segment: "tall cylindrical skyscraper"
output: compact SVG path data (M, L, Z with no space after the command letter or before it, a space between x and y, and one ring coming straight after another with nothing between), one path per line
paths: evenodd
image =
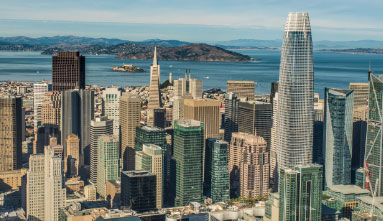
M278 90L279 94L277 116L277 157L278 161L277 163L279 168L292 168L297 165L308 164L312 163L313 140L313 122L314 118L313 101L314 97L313 84L313 50L311 30L308 13L300 12L290 12L286 23L281 55L279 81L279 86Z

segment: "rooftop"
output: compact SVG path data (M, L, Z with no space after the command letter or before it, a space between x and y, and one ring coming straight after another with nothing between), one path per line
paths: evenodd
M187 119L188 120L181 120L177 121L177 125L183 127L199 127L201 126L201 122L200 121Z
M122 171L122 173L129 177L141 177L150 176L154 176L154 174L144 170L133 170L131 171Z
M359 186L353 185L333 185L328 187L331 191L338 192L344 194L369 194L369 191L365 189L360 188Z

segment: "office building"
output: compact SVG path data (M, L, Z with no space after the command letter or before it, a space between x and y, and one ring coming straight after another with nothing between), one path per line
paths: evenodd
M272 188L272 192L278 192L278 180L277 159L277 135L276 133L278 125L277 123L277 119L278 99L278 92L275 92L273 96L273 101L272 105L273 109L273 117L271 133L271 137L270 158L270 187Z
M0 189L2 192L14 190L19 190L22 184L22 177L26 174L27 170L26 168L22 168L17 170L12 170L0 172L0 181L1 179L0 185Z
M277 119L278 123L277 132L277 146L278 168L291 168L297 165L304 165L312 163L313 139L314 106L313 75L313 63L312 54L313 50L310 23L308 13L294 12L289 13L285 28L281 57L278 90L279 97L278 102Z
M148 171L156 175L156 208L161 210L163 203L163 193L164 171L164 167L163 152L161 147L153 144L143 144L143 151L136 151L135 168L137 170L143 170Z
M239 98L246 98L250 100L253 100L255 95L255 82L253 81L227 81L227 91L225 92L229 93L231 92L235 94Z
M64 207L66 198L66 191L63 185L62 162L61 158L55 155L53 147L47 146L43 154L32 155L29 160L29 169L26 178L26 195L25 197L26 213L28 220L58 220L59 208Z
M270 149L271 141L271 132L273 116L272 104L264 102L256 101L249 101L247 102L239 102L238 109L238 131L241 132L256 135L262 137L266 140L267 144L267 148Z
M71 134L67 139L66 141L67 145L66 149L64 149L64 172L67 176L68 177L74 177L78 175L79 169L81 165L82 167L82 162L80 162L80 141L77 135L73 134Z
M179 121L175 121L174 130L174 147L172 163L172 177L175 178L175 186L173 190L174 197L174 206L183 206L187 205L191 202L203 202L203 166L204 132L204 126L202 122L194 120L181 120Z
M155 127L151 127L144 125L145 126L140 126L136 128L135 146L135 150L138 151L142 151L143 149L143 145L146 144L154 144L160 146L165 153L166 149L166 132L164 129Z
M207 139L205 158L204 188L204 195L212 199L212 203L219 202L227 202L230 198L229 182L228 159L229 144L225 141L212 138Z
M353 111L354 121L360 121L358 120L366 121L367 119L368 95L369 97L369 84L368 82L364 83L360 83L350 82L349 87L349 89L354 91L354 107Z
M313 162L319 164L323 165L324 163L323 148L323 137L324 117L324 101L323 99L319 99L319 94L315 94L314 97L314 120L313 141Z
M210 138L220 138L219 131L219 126L220 122L219 117L219 109L221 105L220 101L216 100L208 99L185 99L184 102L183 119L190 119L203 122L204 126L205 135L205 139Z
M98 183L97 182L97 176L98 168L97 170L98 156L99 156L98 151L99 147L98 146L99 142L98 138L102 135L108 135L113 134L113 120L109 119L105 117L101 117L99 118L95 118L95 119L91 121L90 132L90 181L94 184Z
M166 109L164 108L156 108L154 109L147 109L147 125L151 127L154 127L165 128L166 122Z
M279 220L297 220L302 221L306 220L319 221L321 220L321 203L322 195L323 173L322 166L315 164L310 164L303 166L297 166L292 169L281 168L279 176Z
M66 140L70 134L74 134L78 136L80 140L80 161L89 166L90 133L90 123L93 118L94 120L94 91L88 90L72 90L62 92L61 123L61 143L66 150Z
M239 100L235 94L233 93L226 93L225 96L225 102L224 100L225 105L224 126L224 140L228 142L232 141L231 140L232 133L237 132L238 132L238 110Z
M56 125L41 125L43 126L39 126L37 130L35 131L33 143L33 154L45 153L44 152L44 147L48 145L50 145L50 139L54 137L58 139L60 139L60 132Z
M353 103L354 99L352 90L344 89L339 89L325 88L325 103L324 126L324 133L323 131L324 141L323 152L325 160L324 165L325 186L342 185L347 185L351 184L351 168L352 146L353 107Z
M267 143L262 137L246 134L241 152L240 165L240 197L253 197L264 196L268 195L269 191L269 185L270 161L269 157L271 155L267 149Z
M150 85L148 103L148 108L150 109L159 108L162 106L161 101L160 82L160 65L158 65L157 60L157 50L155 46L154 49L153 63L150 67Z
M104 115L113 120L113 134L119 138L120 134L120 125L119 121L120 111L119 106L120 102L120 98L122 94L122 91L118 88L106 88L103 92L103 111Z
M111 134L109 135L102 135L98 137L98 154L99 154L98 158L97 167L97 191L100 196L106 198L107 194L106 193L106 182L110 180L115 180L119 178L120 172L120 166L119 161L120 163L119 152L119 143L118 138Z
M45 82L41 82L43 83L34 83L33 86L33 101L34 121L34 130L36 131L39 125L40 126L41 124L41 109L42 105L45 95L46 92L51 91L52 87L52 85Z
M190 93L193 98L193 99L197 99L202 98L203 94L203 84L202 80L199 80L194 78L190 78L189 81L189 87Z
M123 171L121 174L121 207L133 210L139 213L149 211L156 210L156 175L147 171L139 170L134 170L132 171Z
M134 145L136 134L136 127L139 126L141 113L141 100L138 96L134 95L130 95L125 92L120 98L120 119L121 139L120 137L121 143L121 148L120 152L121 156L121 163L123 170L134 170L134 164L135 154Z
M22 118L22 98L18 97L0 97L0 160L0 172L5 171L16 170L21 168L22 158Z
M61 93L57 91L50 91L46 93L45 94L43 101L41 105L41 125L44 126L48 125L49 126L54 126L58 128L60 131L61 127L61 97Z
M57 56L52 56L52 83L54 91L62 91L76 89L85 89L85 56L80 56L79 52L60 51Z
M376 191L376 196L383 196L383 182L381 182L382 178L383 168L383 163L380 156L383 154L381 146L382 144L382 137L381 133L383 125L382 115L383 113L381 108L383 103L381 94L383 93L383 75L378 75L370 73L369 79L370 79L368 110L369 110L367 122L367 132L365 150L365 159L364 166L365 172L364 187L368 189ZM375 186L378 179L379 181L377 187Z

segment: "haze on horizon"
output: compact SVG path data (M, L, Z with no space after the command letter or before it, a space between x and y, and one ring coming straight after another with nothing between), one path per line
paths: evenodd
M290 0L286 1L280 0L210 0L206 1L198 0L190 1L178 0L137 0L133 1L115 0L111 1L91 0L76 1L72 0L61 1L53 0L4 0L0 9L0 37L20 36L37 37L63 35L115 38L138 41L148 39L174 39L192 42L213 42L237 39L262 39L266 40L281 39L283 35L283 28L289 11L305 11L309 13L314 41L323 40L342 41L365 40L383 40L383 27L381 23L383 19L383 1L379 0L355 0L351 2L347 0L324 0L318 1Z

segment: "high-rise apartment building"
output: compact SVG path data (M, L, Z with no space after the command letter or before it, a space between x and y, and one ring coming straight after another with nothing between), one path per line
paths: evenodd
M164 167L163 152L161 147L153 144L143 144L143 151L136 151L135 168L137 170L143 170L148 171L156 175L156 205L157 209L161 209L163 204L163 193L164 171Z
M66 146L66 140L70 134L75 134L79 137L80 141L80 152L81 162L84 162L84 164L89 165L90 134L90 123L94 116L94 91L88 90L70 90L62 92L61 123L61 143L65 150Z
M305 220L317 221L321 221L321 202L322 196L323 174L322 166L315 164L309 164L304 166L297 166L292 169L281 168L280 172L279 191L280 196L279 199L279 220L292 221L307 221Z
M195 99L202 98L203 94L203 84L202 80L199 80L194 78L190 78L189 81L189 89L190 93L194 100Z
M85 89L85 56L80 56L79 52L60 51L57 56L52 56L52 83L54 91L62 91L76 89Z
M83 162L80 162L80 141L77 135L73 134L72 134L70 135L69 135L66 141L67 145L65 150L64 148L64 172L67 176L68 177L74 177L78 175L79 169Z
M225 102L224 100L225 105L224 126L224 140L228 142L232 141L231 140L232 133L237 132L238 132L238 110L239 100L235 94L233 93L226 93L225 96Z
M239 98L246 98L250 100L253 100L255 95L255 82L253 81L227 81L227 91L225 92L229 93L231 92L235 94Z
M150 86L148 102L148 108L150 109L159 108L162 106L161 101L160 82L160 65L158 65L157 60L157 50L155 46L154 51L153 62L151 66L150 67Z
M351 185L351 168L353 124L353 107L354 95L352 90L344 89L339 89L325 88L325 103L324 126L323 131L324 141L323 152L325 160L324 159L324 164L325 186L342 185Z
M270 156L267 146L267 142L261 137L247 134L243 145L241 153L240 170L240 197L249 197L266 196L270 192L269 190Z
M57 91L50 91L46 93L45 94L42 104L41 105L41 125L46 126L53 126L59 128L57 129L61 129L61 97L61 93Z
M308 13L296 12L290 12L286 23L281 56L279 80L278 91L279 95L278 102L277 119L278 123L277 132L277 146L278 168L291 168L297 165L303 165L312 163L314 110L313 107L314 103L313 76L313 61L312 56L313 50L310 23Z
M227 202L230 198L230 189L229 180L230 182L228 167L228 157L229 145L226 141L220 140L213 138L208 138L206 145L205 162L204 185L204 195L212 199L213 203L218 202Z
M271 141L271 132L273 116L272 104L264 102L256 101L248 101L246 102L239 102L238 109L238 131L240 132L252 134L262 137L266 140L267 144L267 148L270 149Z
M140 213L142 212L151 211L156 209L156 175L147 171L139 170L133 170L131 171L123 171L121 174L121 207L130 209L136 211Z
M204 132L204 126L202 122L194 120L181 120L179 121L175 121L174 130L174 151L172 163L172 177L175 178L173 193L174 195L174 206L184 206L192 202L203 202L203 166Z
M366 121L367 117L368 97L369 93L369 84L368 82L364 83L360 83L350 82L349 86L349 90L350 89L354 91L354 107L353 111L354 121L356 121L361 120Z
M107 198L106 191L106 182L110 180L115 180L119 178L120 172L120 166L119 161L120 163L119 150L119 141L117 137L111 134L109 135L102 135L98 137L98 151L99 157L98 155L97 170L97 191L101 197Z
M91 121L90 132L90 181L94 184L98 183L97 182L97 175L98 171L97 166L99 153L98 152L99 137L102 135L108 135L113 134L113 120L109 119L105 117L101 117L99 118L95 118L95 119Z
M141 100L138 96L134 95L130 95L125 92L120 98L120 119L121 139L120 137L121 143L121 148L120 152L121 156L121 163L123 170L134 170L135 162L134 164L135 156L135 152L134 145L136 133L136 127L139 126L141 113Z
M113 134L119 138L120 134L120 125L119 121L120 111L119 107L120 101L120 96L122 95L122 91L118 88L106 88L103 92L103 111L104 115L113 120Z
M370 80L368 109L367 130L366 143L365 147L364 168L365 170L364 187L376 191L376 196L383 196L383 184L382 180L383 168L382 153L383 155L382 146L382 140L383 118L382 119L383 112L381 107L383 106L382 93L383 95L383 75L377 75L370 72L369 80ZM377 180L379 181L377 188L376 186Z
M45 148L44 154L32 155L29 160L29 169L26 178L26 196L25 198L26 212L28 220L58 220L59 212L59 208L65 207L66 194L66 190L63 185L62 162L61 158L54 153L54 150L50 145Z
M42 105L45 95L46 92L51 91L52 87L52 85L45 82L41 82L43 83L34 83L33 86L33 93L34 93L33 97L33 101L34 119L34 130L35 132L40 124L41 126L41 111Z
M0 97L0 162L0 171L7 171L19 169L21 168L22 158L22 125L21 127L23 121L22 116L22 97Z
M183 119L190 119L203 122L204 126L205 135L205 139L210 138L220 138L219 131L219 122L220 124L219 115L219 109L221 104L219 100L205 99L184 99L184 114Z

